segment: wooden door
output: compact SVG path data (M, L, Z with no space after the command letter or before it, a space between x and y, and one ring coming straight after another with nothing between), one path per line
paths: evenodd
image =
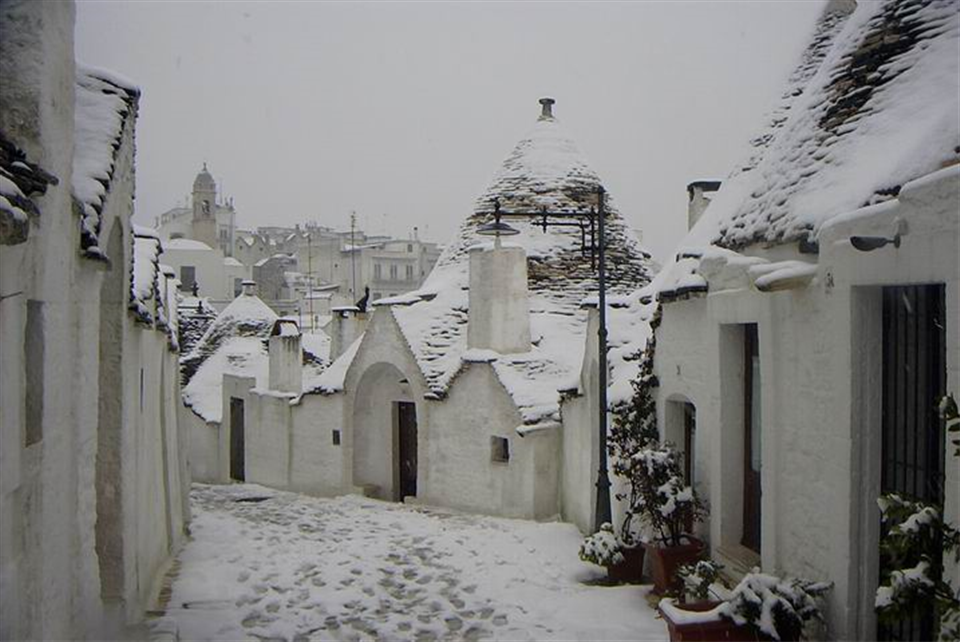
M230 478L239 481L245 481L244 425L244 400L239 398L231 397L230 404Z
M746 324L744 328L744 427L743 530L742 545L758 553L761 553L761 503L762 499L761 476L761 414L760 395L761 385L757 324Z
M417 496L417 424L415 403L407 402L397 402L398 408L398 443L399 473L399 500L403 501L406 496Z
M944 427L937 410L937 403L945 391L946 367L945 338L946 334L945 291L943 284L883 287L882 437L881 493L897 493L918 500L942 506L944 485ZM936 615L931 604L893 626L880 626L877 636L882 640L928 640L933 638ZM935 558L932 565L935 574L941 572L941 562ZM888 562L881 558L881 569Z

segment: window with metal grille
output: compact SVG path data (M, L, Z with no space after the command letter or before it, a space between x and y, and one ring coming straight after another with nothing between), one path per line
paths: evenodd
M945 289L942 284L883 287L882 300L882 429L881 493L897 493L918 500L942 506L944 489L944 426L937 409L938 400L945 393L946 375L946 339ZM925 605L893 626L878 627L878 638L882 640L933 640L936 614L933 603ZM931 573L942 573L941 559L932 559ZM880 563L882 570L890 561L881 558ZM941 551L934 551L935 557L943 557Z

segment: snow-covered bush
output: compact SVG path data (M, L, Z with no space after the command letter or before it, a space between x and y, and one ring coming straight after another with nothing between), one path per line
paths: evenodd
M691 564L686 564L679 567L677 571L677 576L682 582L681 594L678 596L682 601L688 598L698 601L705 601L713 597L710 588L719 578L719 574L723 566L711 560L701 560Z
M943 556L952 551L956 561L960 562L960 531L953 525L943 520L942 507L909 499L897 494L885 494L878 499L885 531L880 543L881 561L881 581L876 593L875 606L880 622L892 625L911 616L922 606L933 607L940 617L938 639L943 640L960 640L960 587L955 588L942 578L941 567ZM938 411L949 432L960 432L960 414L952 395L944 395L938 404ZM954 456L960 456L960 440L952 440L958 448Z
M832 583L816 582L793 578L783 579L755 571L747 574L733 590L728 600L721 607L721 614L731 619L738 625L752 624L763 633L777 640L799 640L805 624L812 620L824 620L818 601L832 587Z
M620 530L620 540L628 547L636 547L642 539L639 534L638 489L633 483L631 459L635 453L659 442L655 401L651 390L658 384L652 371L655 338L651 336L644 349L638 377L630 383L634 393L628 401L614 408L612 425L608 439L608 449L611 459L613 472L627 482L623 492L617 493L616 498L626 503L623 520Z
M581 560L601 566L607 567L622 563L624 559L621 546L614 531L613 526L609 523L604 523L598 532L585 538L579 549L579 556Z
M692 487L683 483L682 460L681 453L668 444L643 448L630 457L626 471L634 492L634 502L630 508L652 532L655 539L664 546L678 546L683 544L685 532L693 522L701 520L705 511Z

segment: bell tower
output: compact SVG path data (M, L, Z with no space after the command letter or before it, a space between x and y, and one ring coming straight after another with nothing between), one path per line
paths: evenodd
M193 222L193 238L205 243L214 249L218 247L218 229L216 217L216 183L204 162L203 168L196 177L193 186L192 196Z

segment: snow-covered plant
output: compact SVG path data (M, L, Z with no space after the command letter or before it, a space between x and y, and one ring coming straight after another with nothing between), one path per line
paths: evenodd
M731 619L738 625L751 624L765 634L777 640L798 640L806 623L812 620L824 620L817 600L832 588L832 583L816 582L793 578L782 578L761 573L756 569L751 573L747 574L733 590L728 600L721 608L721 614Z
M659 443L659 436L657 427L656 408L652 390L658 384L653 373L653 355L656 339L652 337L647 341L640 365L639 376L631 382L633 393L629 400L614 409L612 425L608 439L608 449L611 459L613 472L626 480L625 489L616 495L617 500L624 501L626 506L620 532L621 541L628 547L639 545L637 503L639 498L637 488L633 485L631 457L640 450Z
M950 524L943 521L939 508L926 503L909 500L897 494L886 494L878 500L886 533L881 539L881 581L876 593L875 604L880 622L891 624L912 615L920 605L934 605L941 616L941 639L960 639L960 595L941 576L939 570L942 554L952 550L960 561L960 532Z
M679 567L677 571L677 576L682 582L681 594L677 596L682 600L688 598L698 601L704 601L711 598L710 586L718 580L722 565L711 560L700 560L692 564L686 564Z
M653 533L656 540L665 546L678 546L682 544L685 532L693 522L701 520L705 511L693 488L683 483L682 454L670 445L652 445L637 451L628 461L629 465L625 471L632 486L635 501L630 508Z
M956 433L960 433L960 412L958 412L958 406L952 394L947 394L942 397L938 405L938 410L941 417L945 423L947 432ZM954 456L960 457L960 438L956 438L951 440L956 448Z
M880 542L881 560L881 580L875 596L875 608L882 623L893 624L912 615L922 606L933 607L940 617L938 639L943 640L960 640L960 587L953 587L943 579L940 566L943 555L953 550L955 560L960 563L960 531L953 525L943 520L942 507L909 499L897 494L885 494L878 499L885 530ZM941 397L937 405L939 414L949 432L960 432L960 414L952 393ZM955 456L960 456L960 438L951 441L956 447Z
M621 546L614 531L613 526L609 523L603 523L598 532L585 538L579 549L579 556L581 560L601 566L607 567L622 563L624 559Z

